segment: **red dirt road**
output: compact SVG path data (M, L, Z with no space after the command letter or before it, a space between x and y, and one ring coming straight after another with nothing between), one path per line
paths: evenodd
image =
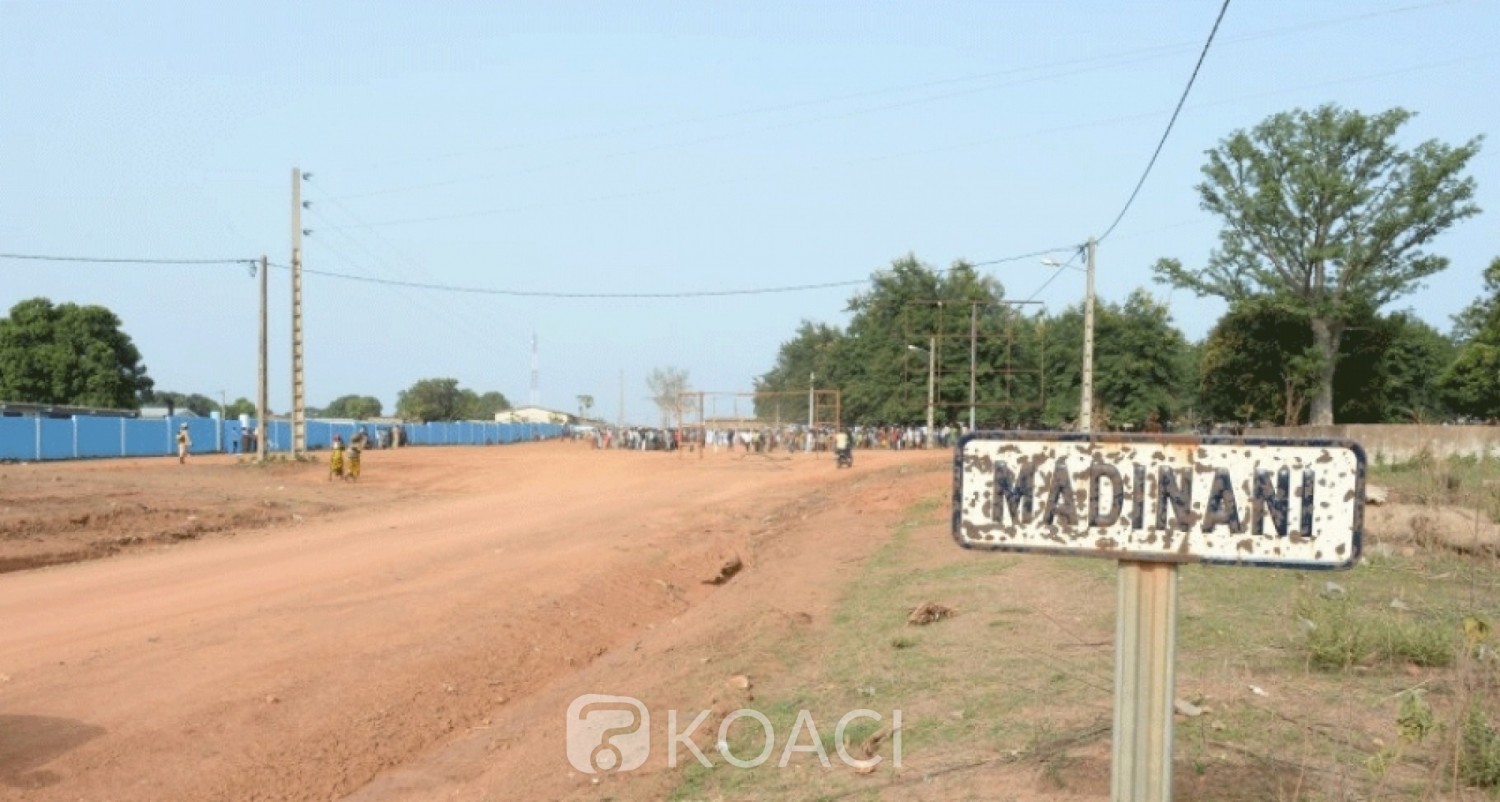
M855 471L835 471L829 457L778 458L595 451L573 443L368 453L360 486L328 485L319 466L288 466L275 477L287 493L318 501L316 513L196 542L141 547L113 558L0 575L0 797L42 800L252 800L398 797L411 766L462 750L472 734L503 723L513 731L529 730L527 700L568 677L610 665L639 635L695 610L694 626L711 636L714 598L779 566L834 569L871 549L860 533L888 526L916 496L942 492L944 454L863 454ZM570 788L560 739L500 777L492 760L465 770L499 798L551 798ZM179 467L165 460L148 464L96 463L49 470L143 472L157 493L195 494L228 460ZM782 523L855 508L869 512L822 546L789 539ZM735 554L745 559L745 573L720 587L703 583ZM442 782L425 776L418 799L435 797ZM889 469L898 464L921 465L914 482ZM534 714L539 722L562 718L546 704ZM816 607L817 593L787 603Z

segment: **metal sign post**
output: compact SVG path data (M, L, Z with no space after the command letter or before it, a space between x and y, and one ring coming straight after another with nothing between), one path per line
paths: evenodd
M964 548L1105 557L1119 562L1112 793L1116 802L1150 802L1170 799L1178 565L1189 563L1333 570L1351 568L1360 558L1366 456L1355 442L1332 440L983 432L963 437L955 451L953 536Z

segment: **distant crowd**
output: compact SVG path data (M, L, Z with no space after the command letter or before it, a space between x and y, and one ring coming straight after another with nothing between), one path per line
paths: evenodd
M573 433L574 440L590 440L594 449L602 450L673 451L681 448L694 449L701 448L713 452L737 451L760 454L832 451L836 430L831 426L814 427L783 425L754 428L715 428L689 427L678 430L648 427L619 427L576 429ZM859 426L845 428L855 448L900 450L925 448L927 439L926 426ZM962 428L946 425L935 429L932 448L948 448L953 446L962 432Z

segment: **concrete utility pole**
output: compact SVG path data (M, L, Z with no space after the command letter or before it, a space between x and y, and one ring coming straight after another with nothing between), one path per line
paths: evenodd
M812 450L812 431L815 425L815 373L810 373L809 385L808 408L808 436L806 439L806 446L805 450L809 452Z
M268 260L264 255L260 262L260 297L258 365L256 413L257 418L256 433L256 457L258 462L264 462L266 455L266 424L268 389Z
M1084 315L1084 340L1082 360L1081 393L1081 406L1079 420L1079 432L1090 432L1093 427L1093 365L1094 343L1095 293L1095 260L1097 241L1091 236L1086 244L1086 289Z
M936 335L930 336L929 349L928 392L926 445L929 449L933 447L935 434L934 429L935 387Z
M976 390L977 368L977 310L979 305L979 301L972 301L971 306L970 366L969 411L968 428L970 432L974 431L976 424Z
M301 199L301 184L304 177L300 170L294 167L292 171L292 252L291 270L292 274L292 453L293 459L302 457L306 450L305 407L302 275L303 264L301 211L303 207Z

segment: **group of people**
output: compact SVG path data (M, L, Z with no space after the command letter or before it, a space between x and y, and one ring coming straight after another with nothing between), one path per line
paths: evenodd
M368 445L369 439L363 428L358 428L345 446L341 435L333 434L329 466L329 482L336 478L348 481L357 481L361 471L361 453Z

